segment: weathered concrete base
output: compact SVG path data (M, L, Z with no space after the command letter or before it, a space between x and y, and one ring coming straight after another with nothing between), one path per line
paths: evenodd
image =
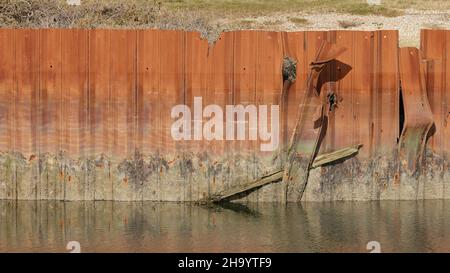
M270 172L282 168L282 159L275 154L264 157L253 154L244 154L219 157L205 153L187 153L183 156L169 155L143 155L138 152L124 161L101 154L96 157L73 159L62 151L56 155L44 154L39 157L27 156L14 152L0 153L0 199L37 200L116 200L126 201L139 200L162 201L196 201L204 197L237 184L256 179ZM302 201L325 201L348 200L362 201L371 200L408 200L431 199L450 199L450 174L448 160L442 156L427 152L420 170L412 176L402 170L394 151L390 157L380 156L370 160L362 160L357 157L332 165L324 166L311 170ZM286 185L281 182L270 184L240 196L237 200L245 202L284 202Z
M425 161L419 171L411 176L402 170L397 161L395 155L390 158L383 157L379 157L370 161L361 161L356 158L349 159L342 164L311 170L310 176L307 188L301 201L325 201L348 200L360 201L375 200L411 200L434 199L449 199L450 195L447 189L450 184L450 173L446 161L436 155L431 153L427 153Z

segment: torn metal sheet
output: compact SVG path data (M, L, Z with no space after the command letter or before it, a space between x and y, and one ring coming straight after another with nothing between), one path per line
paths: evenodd
M410 175L415 173L423 156L428 133L433 124L433 117L427 96L425 81L425 75L421 61L420 51L416 48L409 47L405 48L400 48L400 56L399 60L400 76L405 116L404 127L399 142L399 151L400 161Z
M307 182L308 172L315 157L319 149L321 140L324 135L327 121L326 108L326 98L320 94L322 81L318 80L326 65L346 50L344 48L331 44L326 41L323 41L318 51L315 59L310 65L304 101L300 106L300 115L297 120L297 123L292 136L290 146L288 152L288 160L284 167L283 182L285 182L286 187L285 191L286 201L300 201Z

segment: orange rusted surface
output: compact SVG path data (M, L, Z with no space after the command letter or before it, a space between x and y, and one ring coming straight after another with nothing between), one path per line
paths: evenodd
M450 118L449 113L450 109L449 107L450 97L448 80L450 75L450 58L448 57L450 48L450 31L446 30L421 30L421 49L423 58L422 61L426 70L426 89L431 109L433 113L434 125L430 133L431 136L428 143L433 152L441 158L446 156L450 151L450 130L448 124Z
M214 45L209 46L207 56L207 83L206 102L209 104L216 104L225 109L226 105L231 105L233 102L233 74L234 64L233 60L234 33L230 32L226 32L221 34L219 38ZM232 152L232 143L229 141L218 141L213 146L213 151L216 156L220 156L228 152L230 155ZM223 119L224 123L226 118L224 115Z
M204 103L211 104L219 105L222 109L226 109L226 105L233 105L233 74L234 64L233 60L234 44L234 33L226 32L228 33L222 33L214 45L209 45L207 56L207 90ZM198 160L202 166L210 166L210 174L207 180L206 187L210 192L227 187L232 184L234 169L228 164L228 160L234 156L233 145L232 141L220 140L209 144L212 151L211 155L208 159L210 162L201 159L205 156L201 154ZM198 200L203 197L203 191L198 191L196 196ZM226 116L224 114L223 119L224 125L226 120ZM194 178L192 184L195 189L195 180Z
M62 50L61 46L62 40L62 30L56 29L44 29L40 31L40 59L39 63L40 81L40 113L41 123L39 124L40 142L40 154L48 153L55 154L62 150L62 74Z
M445 105L443 113L444 117L443 118L444 122L443 123L443 133L445 137L444 144L444 150L446 153L450 153L450 90L450 82L449 84L450 75L450 31L445 31L445 56L443 59L445 62L445 84L444 89L445 87L446 92L444 100L444 105Z
M202 108L209 104L214 103L213 98L207 97L208 77L209 73L208 58L209 45L201 39L199 32L185 32L185 56L184 73L185 81L184 104L190 107L192 122L191 126L192 140L187 142L184 148L186 152L195 152L203 149L209 153L212 153L212 146L210 141L205 141L203 138L203 126L196 126L197 124L203 124L207 119L203 117L203 113L194 110L194 97L202 98Z
M35 46L39 44L39 33L34 30L15 30L15 63L16 83L14 95L15 101L15 116L14 114L15 128L14 135L15 143L14 148L22 154L24 160L29 164L30 168L22 171L20 177L15 178L18 186L23 189L18 194L17 198L26 198L30 196L36 200L38 197L38 192L39 170L38 166L39 144L38 124L40 124L38 112L39 108L39 74L35 72L39 69L39 47Z
M14 150L15 144L15 138L14 134L15 122L14 92L16 84L15 79L16 79L15 66L15 59L14 59L16 51L14 43L14 31L7 29L0 29L0 97L0 147L2 151Z
M38 139L37 128L39 115L37 114L39 102L39 75L35 72L39 67L39 48L35 45L39 45L39 40L38 32L31 30L21 30L15 31L15 37L16 59L15 63L16 69L16 89L15 93L16 103L16 128L15 132L16 146L17 150L22 152L27 159L38 154Z
M283 83L282 68L283 54L282 35L278 32L271 32L262 31L257 32L256 45L256 96L256 105L267 105L267 113L264 115L267 119L268 129L271 129L270 125L272 122L270 113L272 105L280 105L280 97ZM259 130L258 133L257 150L259 150L261 144L267 142L261 139L261 133ZM258 177L262 175L261 171L267 171L265 170L261 170L256 173ZM277 122L280 126L281 122L278 119ZM260 154L264 155L265 151Z
M175 105L185 103L185 81L184 77L185 65L185 33L181 31L160 31L159 47L160 55L160 88L161 98L160 102L163 110L160 114L161 122L162 152L170 156L170 161L174 160L178 151L182 151L183 147L182 143L173 140L170 133L171 127L173 120L169 113L171 108Z
M110 109L111 121L109 125L110 132L112 133L112 153L114 157L132 156L135 150L136 107L136 37L137 31L115 30L111 32L110 48L112 56L111 57L110 75L111 79L110 92Z
M97 154L104 154L111 157L111 137L109 133L110 115L110 88L111 78L110 73L112 53L110 46L110 30L93 30L89 32L89 57L88 68L89 74L88 104L87 108L88 116L89 142L89 155L94 156Z
M283 126L281 146L285 145L296 123L295 118L304 93L308 67L324 40L340 44L336 32L308 32L286 33L244 31L224 33L214 45L208 45L197 33L173 31L145 30L134 31L92 30L49 30L2 30L3 77L1 84L16 95L11 96L4 92L3 124L5 131L3 145L5 150L17 149L28 158L35 158L47 153L54 154L64 151L66 156L73 158L93 157L95 175L82 166L78 177L79 183L87 183L78 190L84 192L84 198L113 198L118 183L116 179L123 180L107 161L118 163L122 159L132 157L136 150L144 154L158 154L162 159L157 173L152 174L155 180L174 179L167 171L188 164L198 164L197 168L210 170L205 179L200 176L188 178L201 184L197 190L190 188L190 194L181 194L180 199L196 198L206 192L246 178L256 178L270 168L280 166L280 161L271 161L271 153L257 151L262 140L224 140L174 141L170 134L171 117L168 111L176 104L192 105L194 96L202 96L204 105L215 104L222 106L235 104L279 105L282 86L281 65L283 56L293 56L297 61L297 80L288 92ZM349 140L348 133L341 129L351 121L339 123L336 115L331 115L329 128L322 147L323 151L332 150ZM67 170L54 167L49 162L47 174L58 173L58 179L73 181L77 175ZM42 192L45 198L60 197L62 189L52 188L53 180ZM322 81L326 92L344 87L330 84L330 79L316 79ZM353 115L352 108L342 107L335 110L342 112L341 118ZM334 64L327 68L329 77L336 77L334 69L340 67ZM347 89L342 88L343 104L353 102L344 95ZM246 138L258 128L246 127ZM164 194L158 193L146 197L165 199ZM186 162L190 157L198 158L198 163ZM353 37L347 45L353 49ZM330 58L326 56L317 64Z
M286 95L286 108L282 112L286 113L285 115L280 117L283 119L283 127L280 127L282 132L281 145L286 146L289 142L291 133L295 127L296 123L295 117L298 115L299 108L298 106L302 99L303 99L307 76L308 69L308 64L306 58L306 49L304 46L306 38L306 32L288 32L283 34L283 47L284 55L292 57L297 61L296 70L296 79L289 88Z
M427 136L430 129L433 124L433 115L428 100L426 91L425 74L421 60L420 51L416 48L401 48L399 56L400 77L402 84L402 91L405 115L405 121L399 144L399 154L401 163L411 174L415 172L423 156Z
M284 168L283 180L286 184L286 200L291 201L300 200L307 182L309 169L312 162L317 153L321 143L326 133L326 129L328 125L328 105L324 98L327 96L322 93L322 86L325 82L329 82L331 75L328 70L327 66L343 52L345 48L332 45L329 42L323 41L318 50L316 56L310 64L310 71L308 77L304 98L300 107L298 120L292 136L290 146L288 150L288 160Z
M86 153L88 134L87 125L88 81L88 31L84 30L70 30L62 32L61 46L62 58L62 82L61 86L62 92L62 150L74 157L84 157Z
M295 128L300 168L306 171L313 155L331 152L352 145L363 144L359 154L341 165L321 168L320 183L325 184L332 176L351 185L375 183L376 187L390 187L392 181L398 181L396 162L400 132L398 31L318 31L296 32L240 31L222 33L216 43L210 44L194 32L151 30L124 30L0 29L0 149L7 157L11 151L17 151L26 167L4 167L3 176L11 181L0 192L0 198L101 199L197 200L212 193L261 176L268 171L283 167L286 156L280 151L260 151L262 141L256 125L246 121L245 139L232 138L228 141L224 130L222 140L195 139L194 124L200 121L203 125L211 118L201 115L194 117L194 97L202 97L203 110L207 105L219 105L223 110L224 125L226 105L268 105L280 105L280 149L285 152ZM432 152L444 159L450 150L450 96L448 92L450 35L448 30L423 30L421 36L422 57L414 59L424 66L423 87L416 89L416 79L405 63L401 71L409 79L402 81L406 120L404 128L406 136L420 121L421 115L432 113L434 126L430 131L429 146ZM179 103L191 107L192 140L175 141L171 134L171 108ZM282 63L285 56L293 57L297 62L297 78L281 97L283 88ZM283 189L274 184L247 197L251 201L261 199L280 200L286 197ZM417 155L423 142L410 149L403 137L400 153L407 161ZM431 112L410 108L417 102L419 92L427 92ZM327 126L310 126L323 114ZM134 176L143 163L146 174L142 177ZM129 160L128 170L117 166ZM335 95L332 108L328 98ZM267 123L270 131L270 116L267 112ZM423 139L423 128L416 133ZM325 55L318 54L322 45ZM414 169L418 162L408 166ZM429 124L428 115L423 123ZM388 168L382 162L390 162ZM403 61L412 61L404 56ZM314 73L308 78L311 68Z
M396 148L396 142L399 135L399 97L398 64L398 51L392 49L398 46L398 32L390 30L383 30L375 33L375 48L377 53L374 57L373 85L374 90L373 103L373 115L374 119L373 132L373 149L374 155L387 154L392 153Z

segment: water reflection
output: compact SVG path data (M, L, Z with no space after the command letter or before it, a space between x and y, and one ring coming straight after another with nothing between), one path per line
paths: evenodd
M68 241L80 241L82 252L368 252L365 245L370 241L380 241L382 252L450 252L450 215L447 210L450 206L450 201L407 201L310 203L285 205L275 204L229 204L221 206L206 207L192 204L141 202L69 202L47 201L0 201L0 252L68 252L65 248Z

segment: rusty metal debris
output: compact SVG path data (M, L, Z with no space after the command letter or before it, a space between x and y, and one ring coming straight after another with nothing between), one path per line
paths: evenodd
M421 64L421 60L420 51L416 48L409 47L400 49L400 57L399 62L401 86L401 90L403 98L405 117L404 127L401 134L399 142L399 151L400 161L410 175L415 173L423 156L428 133L433 124L433 117L427 97L424 68Z

